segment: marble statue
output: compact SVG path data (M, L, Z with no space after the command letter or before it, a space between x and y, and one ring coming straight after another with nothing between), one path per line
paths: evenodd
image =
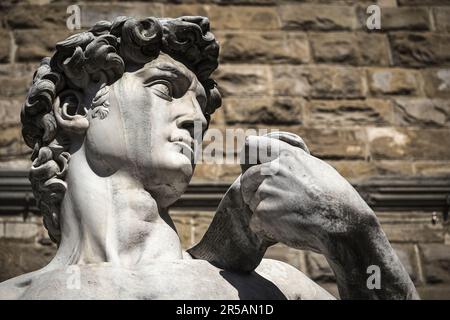
M277 242L296 249L310 250L323 254L336 274L340 297L344 299L418 299L415 288L383 232L374 213L347 181L330 166L312 155L301 138L286 132L273 133L263 137L251 136L246 139L245 148L277 145L274 156L279 166L274 175L261 174L273 161L242 162L242 173L225 194L203 239L191 249L184 252L167 208L184 193L196 166L189 156L194 142L193 129L195 122L206 132L212 114L222 103L216 83L209 77L218 65L219 46L205 17L153 18L138 19L120 16L111 22L101 20L89 30L72 36L57 44L54 56L44 59L36 72L21 114L24 141L33 149L30 179L49 237L59 245L54 259L42 269L0 283L0 299L335 299L332 295L295 268L279 261L263 259L266 249ZM380 288L368 288L368 266L377 266L381 272ZM79 274L78 285L71 283L75 274Z

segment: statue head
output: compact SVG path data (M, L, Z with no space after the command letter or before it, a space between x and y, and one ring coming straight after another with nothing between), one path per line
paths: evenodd
M82 150L91 169L99 176L106 177L113 174L118 170L125 170L137 177L160 205L167 206L174 202L184 191L193 174L194 123L204 132L207 128L210 116L221 103L220 95L213 80L209 78L218 65L219 45L210 31L208 19L204 17L183 17L172 19L118 17L112 22L100 21L89 30L72 36L56 45L56 51L52 57L43 59L33 77L33 81L21 113L22 133L26 144L33 149L30 176L33 190L50 236L57 243L60 238L59 214L62 199L69 185L65 181L71 155Z

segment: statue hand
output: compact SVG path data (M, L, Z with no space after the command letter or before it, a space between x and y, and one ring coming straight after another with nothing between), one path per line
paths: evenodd
M319 159L308 154L307 149L295 147L283 141L271 139L273 143L280 144L277 148L277 159L250 167L241 177L241 192L245 203L249 206L253 213L250 222L250 228L257 234L271 241L279 242L298 249L309 249L326 255L331 253L337 242L345 241L369 227L378 227L378 223L374 214L352 186L331 166ZM250 137L246 143L263 145L268 143L263 139L270 139L266 137Z

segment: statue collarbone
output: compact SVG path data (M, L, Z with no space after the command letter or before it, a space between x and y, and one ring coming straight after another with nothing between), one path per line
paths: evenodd
M200 123L203 130L207 129L210 116L222 102L214 80L208 78L218 65L218 44L209 29L208 19L203 17L186 17L171 19L117 17L113 22L101 21L88 31L74 35L56 45L56 52L52 58L45 58L36 72L21 114L24 140L33 151L30 178L35 196L51 239L59 244L55 258L43 269L7 281L0 286L0 298L223 298L329 298L328 294L297 270L280 262L264 260L254 272L240 273L225 270L206 261L193 259L182 250L179 238L167 208L183 194L193 174L192 152L194 123ZM67 286L75 269L80 272L82 290L72 290ZM153 286L156 281L164 285Z

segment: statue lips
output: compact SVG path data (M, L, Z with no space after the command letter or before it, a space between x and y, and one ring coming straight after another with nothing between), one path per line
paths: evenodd
M181 153L187 157L190 161L193 161L194 157L194 140L191 138L182 137L178 137L176 138L171 140L170 142L180 147L180 149Z

